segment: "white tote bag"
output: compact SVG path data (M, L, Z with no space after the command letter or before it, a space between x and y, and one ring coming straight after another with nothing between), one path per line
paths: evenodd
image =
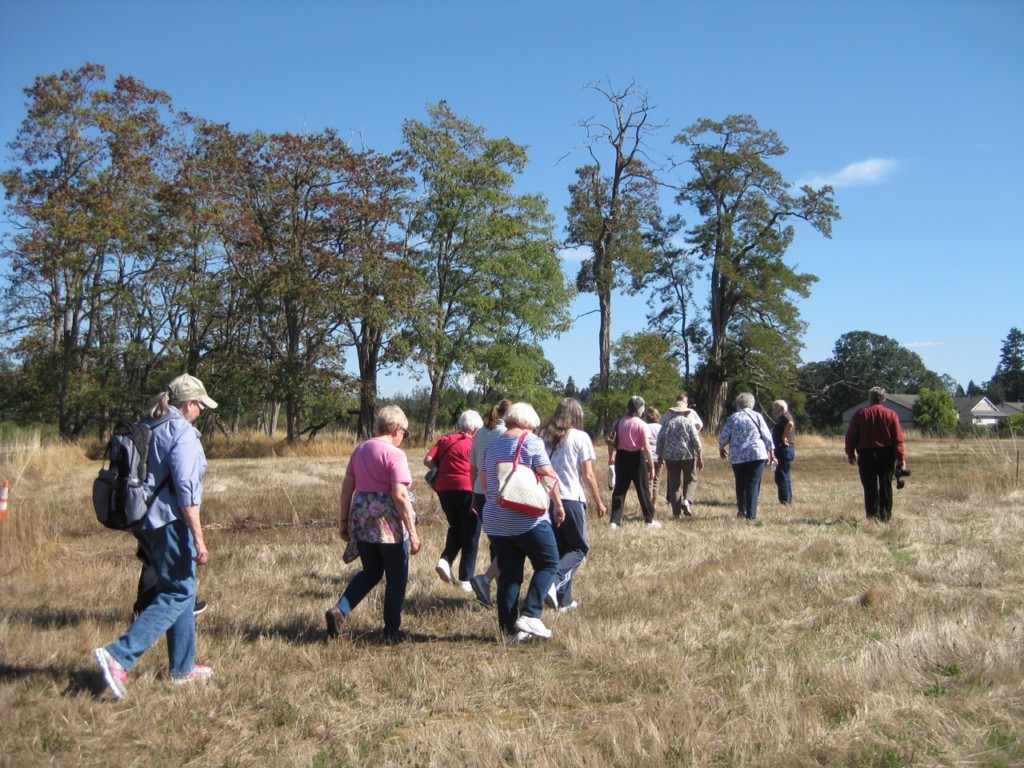
M502 461L497 463L496 468L498 483L498 505L534 517L540 517L547 513L550 499L549 493L557 484L557 478L545 475L537 475L532 468L518 462L523 442L527 433L523 432L518 441L512 462Z

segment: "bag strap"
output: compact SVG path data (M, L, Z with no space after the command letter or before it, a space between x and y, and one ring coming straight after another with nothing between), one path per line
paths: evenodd
M521 451L523 443L528 433L524 431L518 439L515 453L512 461L513 467L513 473L518 464Z
M439 455L435 455L435 466L439 468L441 461L442 457L448 453L454 446L454 444L461 440L470 437L464 432L460 434L460 439L450 441L448 445L445 449L444 453L439 453Z

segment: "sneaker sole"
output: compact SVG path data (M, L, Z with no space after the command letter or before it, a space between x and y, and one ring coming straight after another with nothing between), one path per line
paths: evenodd
M328 610L325 614L328 636L331 640L340 637L340 629L345 617L341 617L340 611L335 607Z
M470 585L476 597L477 601L487 608L494 607L489 593L483 591L482 587L474 580L470 580Z
M108 689L117 700L123 700L126 695L126 690L123 685L119 685L114 679L110 663L114 659L102 648L94 650L94 657L101 670Z

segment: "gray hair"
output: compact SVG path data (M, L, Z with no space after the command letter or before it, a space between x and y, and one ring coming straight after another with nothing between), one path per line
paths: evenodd
M460 432L471 432L483 427L483 419L477 411L473 410L467 410L462 413L458 420L458 428Z
M785 400L778 399L772 403L772 407L773 411L777 409L779 413L783 413L788 411L788 405Z
M402 409L396 405L386 405L379 409L376 416L375 423L375 431L378 436L382 435L391 434L395 429L400 427L404 429L408 428L408 420Z
M868 398L870 403L881 403L885 402L887 395L886 391L884 387L877 386L872 388L868 392Z
M756 402L753 394L748 392L741 392L736 397L734 402L736 409L752 408Z
M646 405L645 400L639 396L632 396L627 403L627 412L632 415L636 415L638 417L642 417L644 413Z
M540 419L535 409L529 403L523 402L517 402L510 406L504 417L504 422L507 428L517 428L533 430L537 429L540 425Z

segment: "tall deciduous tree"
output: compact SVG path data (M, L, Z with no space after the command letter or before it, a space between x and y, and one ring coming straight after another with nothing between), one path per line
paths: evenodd
M347 144L330 129L314 134L240 134L212 124L204 129L210 139L209 170L217 179L225 213L220 225L232 282L244 296L244 304L256 329L251 352L266 372L265 397L285 404L288 442L294 442L300 436L302 410L306 397L322 379L335 380L339 375L342 350L341 329L355 311L354 266L340 247L349 213L348 191L351 154Z
M528 350L535 342L566 327L570 293L561 273L546 201L537 195L515 195L511 188L528 161L525 148L506 138L488 138L483 128L457 116L443 101L428 108L429 121L407 120L403 128L405 142L420 177L421 193L409 223L409 257L418 268L427 287L419 301L420 313L412 331L430 383L430 402L425 425L425 437L433 436L443 389L460 373L476 375L481 387L504 389L503 373L492 369L500 356L485 353L494 345Z
M833 221L839 217L831 187L802 187L798 195L791 194L791 186L770 163L788 150L774 131L761 129L751 115L732 115L721 121L701 119L677 135L674 140L687 149L694 176L682 186L677 202L693 205L702 221L688 231L689 242L708 267L710 282L710 339L702 373L702 398L707 421L714 428L723 422L730 378L729 354L739 323L756 323L790 345L798 345L803 328L794 297L806 297L816 276L795 271L782 260L795 234L791 220L802 220L829 238Z
M405 257L403 219L407 206L407 193L415 186L408 174L409 159L400 153L388 155L364 151L350 155L344 201L338 213L335 247L338 257L350 265L353 271L351 294L354 299L352 312L344 321L346 343L355 349L359 379L359 433L364 439L372 436L376 406L378 374L383 367L406 359L410 350L402 333L407 327L423 284L413 266Z
M590 254L582 263L577 278L577 289L597 296L599 315L599 369L594 394L603 395L609 393L611 370L611 341L612 295L615 289L633 290L652 265L653 249L645 234L653 233L662 217L658 201L658 182L645 155L647 138L659 127L650 122L652 108L645 92L633 84L621 92L592 83L591 87L605 98L611 108L611 119L607 122L591 118L582 123L587 133L586 147L592 161L576 170L577 180L570 188L566 245L588 248ZM598 404L598 430L606 431L611 413Z
M825 361L808 364L801 369L800 376L801 387L807 395L807 413L815 427L825 428L839 424L844 410L866 398L868 389L874 386L883 386L891 393L916 394L926 388L938 391L943 389L942 378L928 370L920 356L889 337L862 331L845 333L835 343L832 357Z
M130 77L118 77L111 88L104 87L106 76L103 66L87 64L78 69L39 77L27 90L28 112L11 147L18 165L1 176L15 230L3 254L10 260L12 289L4 315L5 331L21 339L25 363L41 367L38 373L55 402L54 410L61 435L75 439L89 421L102 421L113 397L131 400L134 390L123 377L124 337L137 338L137 300L140 278L152 270L157 253L153 246L153 200L158 183L155 165L164 136L170 98Z
M653 266L647 286L650 290L648 305L652 309L647 321L670 341L673 355L680 360L683 388L691 389L695 358L707 348L707 325L703 313L697 311L694 280L702 275L701 265L686 249L675 242L675 237L684 224L680 218L674 217L663 227L658 229L652 241L654 248Z

